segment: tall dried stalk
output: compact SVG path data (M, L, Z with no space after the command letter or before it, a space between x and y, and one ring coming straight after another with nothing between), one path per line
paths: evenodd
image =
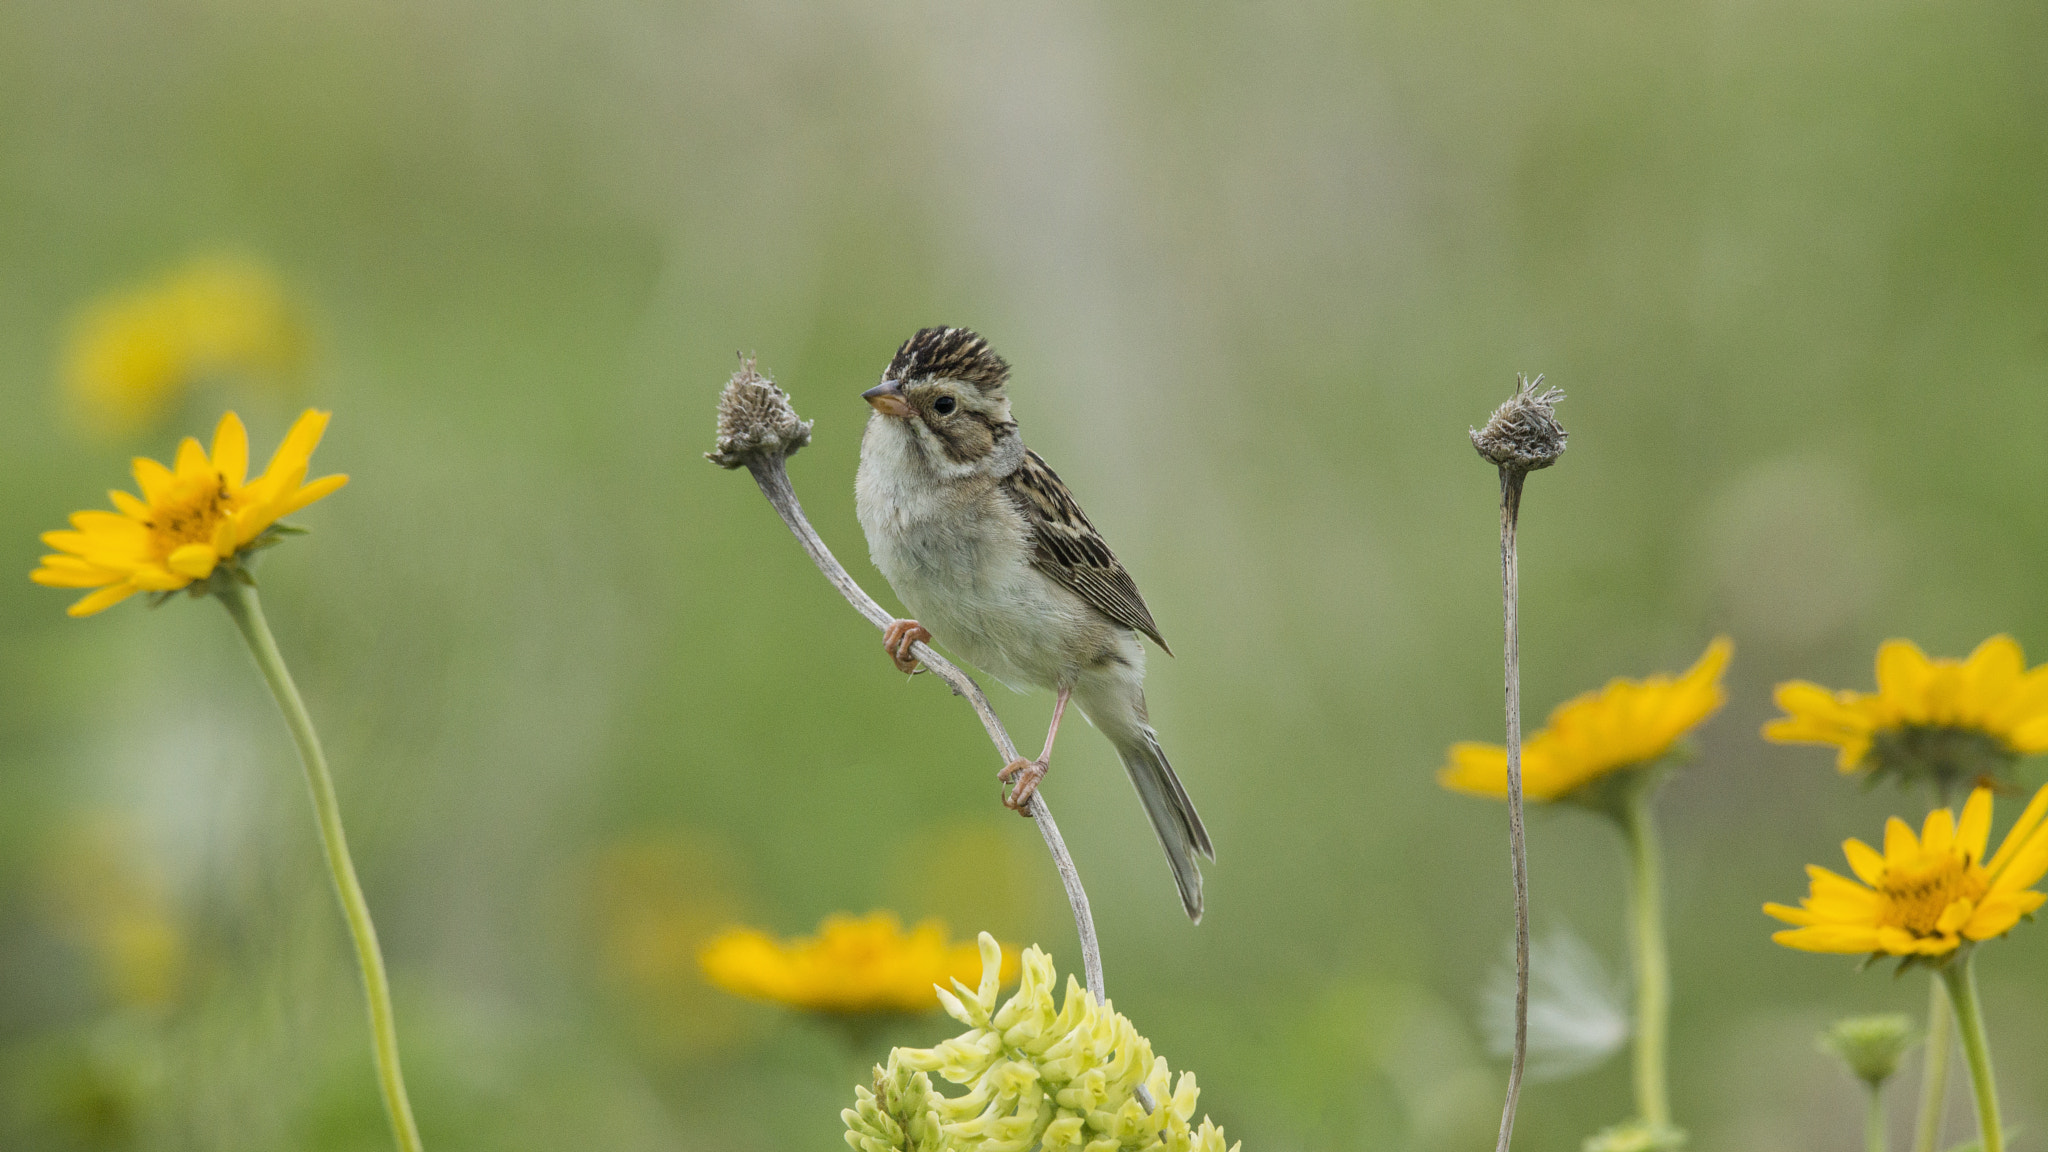
M1529 967L1529 904L1521 771L1522 750L1520 707L1517 532L1523 483L1528 472L1550 466L1565 449L1566 434L1555 418L1554 405L1564 397L1557 389L1539 391L1543 377L1518 379L1516 392L1494 412L1484 428L1471 431L1471 440L1480 454L1498 467L1501 493L1500 520L1504 618L1504 667L1507 776L1511 870L1515 909L1516 987L1513 1048L1496 1152L1509 1152L1526 1055Z

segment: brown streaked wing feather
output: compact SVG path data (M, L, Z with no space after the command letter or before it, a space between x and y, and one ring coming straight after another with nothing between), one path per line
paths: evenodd
M1027 449L1022 465L1003 483L1015 497L1031 528L1034 543L1033 566L1059 582L1115 622L1146 635L1171 655L1136 585L1054 471L1036 453Z

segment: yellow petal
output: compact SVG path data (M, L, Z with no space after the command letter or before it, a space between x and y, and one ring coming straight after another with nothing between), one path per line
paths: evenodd
M1992 816L1992 795L1989 789L1979 788L1973 791L1965 803L1956 834L1954 848L1972 861L1981 864L1984 858Z
M181 441L175 458L174 471L178 478L186 480L200 480L206 477L212 470L204 450L195 438L187 437Z
M1574 773L1552 753L1550 745L1538 745L1533 740L1524 746L1521 762L1525 800L1540 803L1555 800L1597 774L1589 771ZM1503 768L1503 795L1505 795L1505 768Z
M266 527L278 518L277 508L298 490L305 477L306 467L302 463L282 469L274 468L245 488L240 498L246 514L260 519L262 527Z
M1992 874L1993 891L2014 891L2029 888L2048 873L2048 829L2037 828Z
M1968 924L1961 929L1962 934L1973 940L1986 940L2002 935L2013 927L2023 915L2036 909L2046 897L2037 892L1995 893L1980 903Z
M332 414L308 408L295 422L266 468L264 476L269 478L297 469L302 476Z
M1881 884L1885 869L1884 857L1859 839L1852 839L1843 842L1844 851L1853 872L1865 883L1874 887Z
M74 617L83 617L93 615L124 600L137 591L133 585L119 584L94 592L67 607L67 614Z
M1836 767L1841 774L1849 774L1858 770L1871 745L1870 739L1866 738L1845 742L1838 753Z
M86 533L73 530L53 530L42 533L40 538L45 545L58 551L76 554L82 553L88 546L90 538Z
M219 559L219 555L210 544L186 544L174 550L166 560L166 564L172 571L196 580L210 576Z
M1966 684L1965 705L1973 717L1987 718L2009 698L2025 671L2024 656L2020 645L2009 635L2000 634L1983 641L1964 662Z
M1885 831L1884 854L1888 864L1896 865L1910 862L1920 854L1920 846L1910 826L1897 817L1890 817L1887 822Z
M32 582L48 587L93 588L121 581L123 576L69 556L47 556L42 559L42 565L30 573Z
M74 512L69 519L77 530L96 536L104 536L113 540L130 541L145 538L147 530L129 518L112 512L94 509Z
M1814 917L1809 911L1772 902L1768 902L1762 906L1765 913L1782 921L1796 925L1810 925L1816 922Z
M149 551L145 543L108 542L99 539L89 539L83 549L71 554L87 563L113 571L126 572L149 559Z
M131 463L131 469L141 491L143 501L151 505L159 503L170 494L173 484L172 472L160 463L147 457L135 457Z
M1506 749L1502 746L1473 742L1458 742L1449 749L1447 765L1438 772L1437 778L1440 785L1447 789L1484 797L1498 798L1506 796Z
M1910 933L1901 928L1886 926L1880 926L1875 929L1877 949L1892 955L1911 955L1922 951L1920 942Z
M349 478L346 474L336 474L325 477L299 488L295 493L278 504L273 514L274 518L281 518L333 493L345 485Z
M1803 906L1813 917L1815 923L1875 924L1883 913L1883 897L1874 893L1865 892L1859 897L1841 895L1826 897L1814 896L1803 902Z
M1956 949L1960 944L1959 935L1952 933L1922 937L1913 942L1910 951L1923 955L1943 955Z
M83 572L94 572L105 571L102 567L75 555L65 554L53 554L42 556L41 562L44 566L68 571Z
M2041 827L2044 817L2048 817L2048 784L2038 790L2013 826L2008 832L1998 851L1986 865L1986 870L1996 877L2011 858Z
M122 514L135 521L145 523L151 519L153 515L149 506L126 491L116 489L108 491L109 499Z
M223 414L213 438L212 465L222 476L228 489L233 490L242 487L246 480L248 457L248 443L246 429L236 413L231 410Z
M2036 668L2022 676L2001 706L1988 719L1988 723L1995 732L2029 720L2048 715L2048 664Z
M1813 952L1846 954L1865 953L1878 950L1878 931L1869 927L1840 925L1819 925L1778 931L1771 936L1773 941L1791 948Z
M1949 854L1955 838L1955 822L1953 813L1947 807L1931 811L1924 821L1920 852L1929 856L1942 856Z
M1916 721L1925 719L1922 693L1932 670L1931 664L1919 647L1909 640L1891 639L1881 645L1876 658L1876 678L1880 696L1887 707L1900 717Z
M259 507L236 512L226 519L232 526L232 545L237 549L249 543L269 525L270 521Z
M191 582L191 578L154 563L139 565L127 579L138 589L150 591L169 591L185 587Z
M1957 933L1970 922L1976 906L1972 900L1960 899L1950 903L1944 908L1937 921L1936 931L1951 935Z
M1790 681L1779 684L1773 693L1776 704L1791 717L1808 717L1831 725L1867 729L1871 726L1868 713L1857 706L1855 695L1833 692L1819 685L1804 681Z
M1942 661L1933 666L1921 691L1918 718L1927 723L1953 726L1963 721L1963 706L1966 684L1963 669L1952 662Z
M1673 686L1668 696L1672 711L1667 721L1682 731L1699 723L1724 703L1726 697L1720 681L1733 653L1732 639L1724 635L1714 638L1699 659Z
M2006 732L2005 742L2013 751L2022 755L2029 755L2048 750L2048 715L2042 715L2015 725Z

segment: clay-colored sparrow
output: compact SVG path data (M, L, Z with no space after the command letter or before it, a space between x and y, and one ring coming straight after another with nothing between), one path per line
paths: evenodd
M902 345L877 386L862 394L874 409L864 435L856 484L857 510L875 563L917 619L896 621L885 633L885 644L900 670L913 671L912 642L934 639L1015 690L1038 686L1056 691L1054 714L1040 758L1012 762L999 776L1017 783L1005 803L1022 811L1045 773L1062 714L1070 698L1116 748L1169 860L1187 915L1199 923L1204 905L1197 856L1215 858L1209 836L1147 722L1141 633L1168 650L1136 586L1055 473L1024 445L1005 393L1010 368L974 331L929 327Z

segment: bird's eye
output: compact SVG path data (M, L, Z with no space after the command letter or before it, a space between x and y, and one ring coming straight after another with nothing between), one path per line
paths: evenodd
M956 410L957 404L956 400L950 396L941 396L934 401L934 409L937 414L943 416L951 415Z

